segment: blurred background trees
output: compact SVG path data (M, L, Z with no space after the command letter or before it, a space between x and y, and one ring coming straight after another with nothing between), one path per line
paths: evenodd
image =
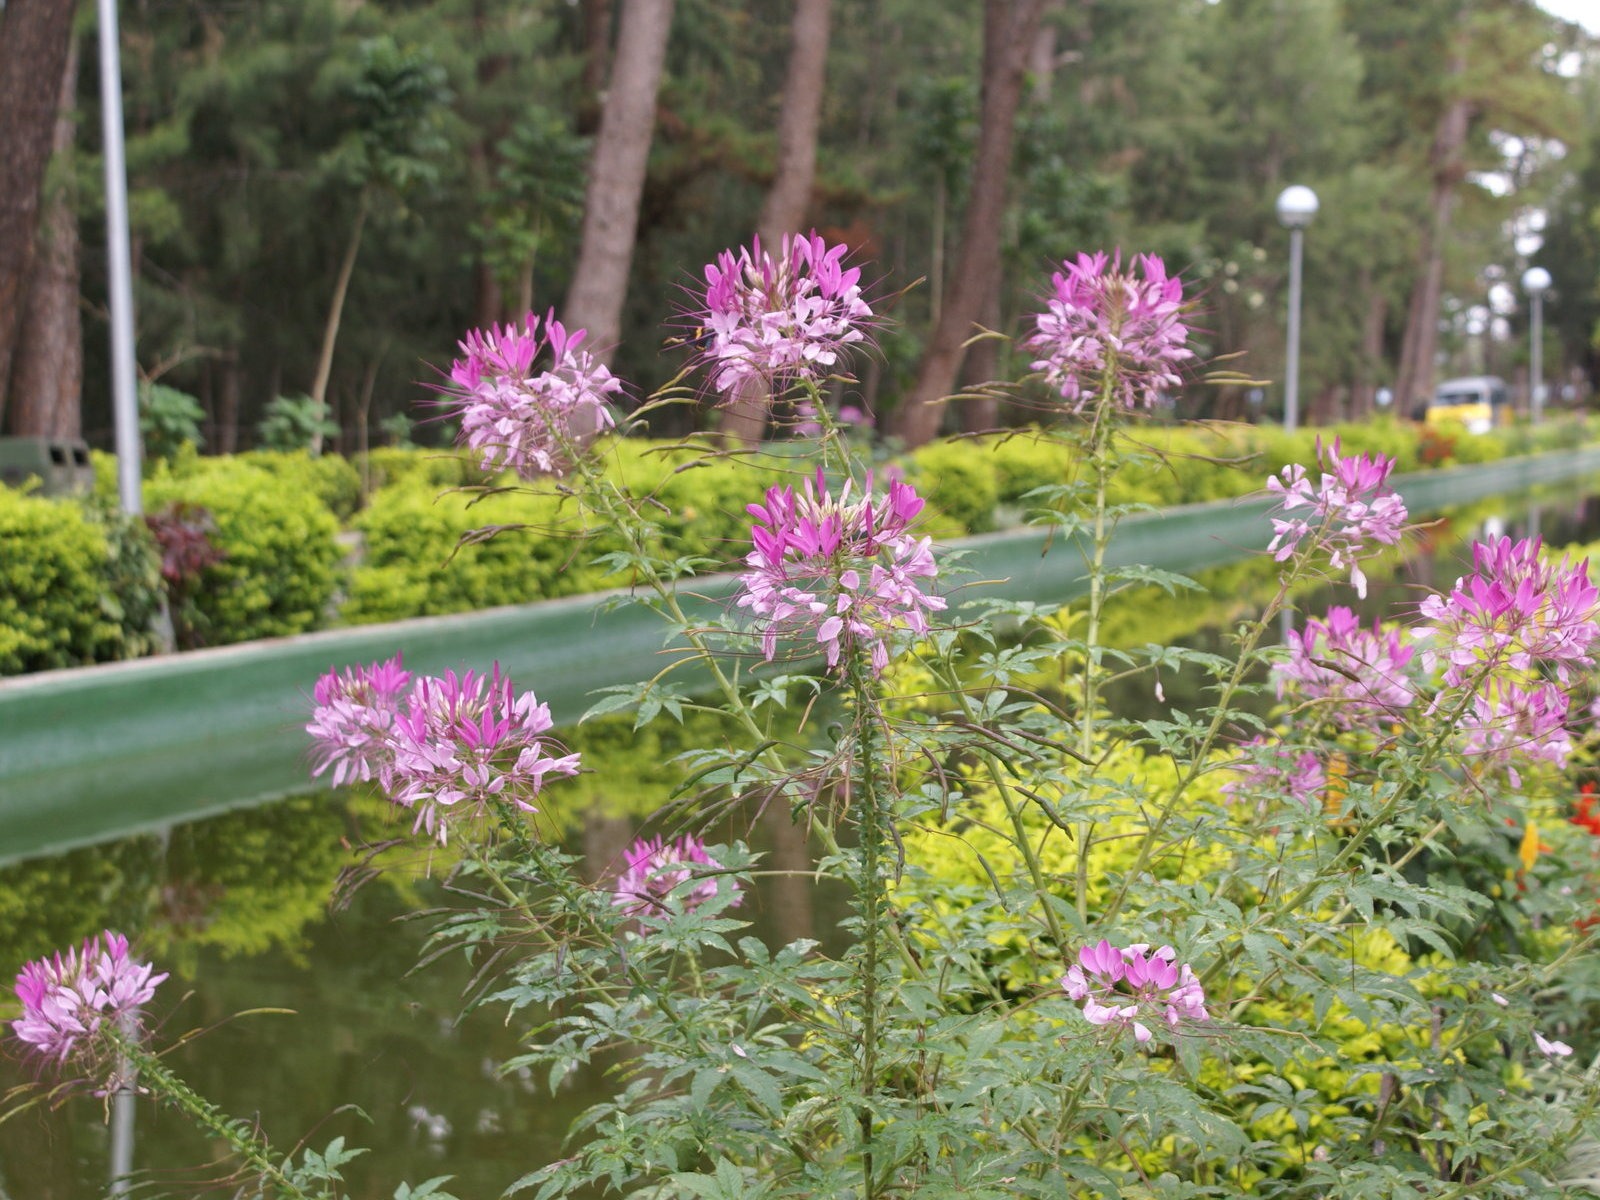
M742 0L232 0L140 0L121 9L141 373L199 401L207 450L244 448L280 396L326 401L336 448L360 450L403 414L426 417L429 385L466 327L551 308L584 325L641 394L673 376L684 360L662 327L714 252L792 226L851 243L890 311L880 356L859 362L851 397L912 442L962 421L928 398L1027 366L1006 342L963 344L976 325L1014 333L1060 259L1084 250L1158 251L1185 278L1210 357L1245 351L1244 370L1268 382L1280 375L1287 241L1271 203L1288 182L1312 185L1323 204L1308 237L1303 393L1313 420L1371 413L1379 387L1398 393L1397 411L1444 373L1526 373L1520 271L1535 260L1553 271L1548 376L1587 387L1600 308L1600 179L1595 42L1523 0ZM8 0L0 23L0 429L109 439L98 97L91 27L60 0ZM1195 386L1174 401L1183 415L1272 416L1280 392ZM994 403L966 411L969 426L1008 418ZM748 402L741 433L759 432L761 404Z

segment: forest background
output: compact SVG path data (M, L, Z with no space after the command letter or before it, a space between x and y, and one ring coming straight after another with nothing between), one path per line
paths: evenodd
M129 0L120 12L141 378L198 398L208 452L247 449L274 398L308 394L331 405L330 446L350 452L408 435L429 442L428 387L465 329L552 308L590 334L640 395L674 376L684 359L663 341L662 314L684 309L699 266L730 245L813 227L852 246L890 319L853 395L908 444L1006 419L994 400L945 409L932 400L1021 366L998 338L965 345L975 326L1010 332L1043 292L1053 263L1085 249L1160 253L1198 299L1203 358L1246 352L1243 369L1266 382L1281 377L1288 244L1272 201L1286 183L1313 186L1322 206L1308 234L1302 392L1313 422L1364 418L1383 387L1403 415L1441 374L1492 373L1526 384L1526 311L1515 280L1535 262L1554 275L1545 363L1571 403L1582 403L1600 366L1600 42L1524 0L516 0ZM0 432L110 440L99 96L92 8L69 0L5 0L0 22ZM1174 401L1180 414L1247 419L1276 412L1280 388L1196 387ZM693 338L691 317L665 335Z

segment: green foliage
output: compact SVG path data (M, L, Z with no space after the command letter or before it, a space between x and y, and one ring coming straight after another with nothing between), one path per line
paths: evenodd
M98 519L81 504L70 500L47 500L0 486L0 676L130 658L147 650L153 604L152 553L147 537L118 518Z
M285 453L308 450L319 429L325 438L336 436L339 428L327 417L327 406L307 396L280 396L267 405L263 419L257 428L257 434L263 446L269 450Z
M971 446L961 441L931 443L913 452L907 459L907 476L935 513L945 518L959 530L968 533L985 532L994 528L994 513L1000 494L993 464L976 454Z
M440 494L431 482L413 480L381 488L353 523L367 543L364 560L352 575L343 619L357 624L473 610L599 590L606 580L602 571L587 562L597 545L586 541L569 507L551 496L512 492L483 498L460 492ZM490 527L515 527L462 544L462 539Z
M315 493L298 484L292 473L278 476L254 466L225 459L210 459L189 475L159 474L146 482L144 493L146 508L155 509L175 500L198 504L210 512L216 524L215 542L225 557L204 570L194 601L216 645L293 634L320 627L333 595L341 552L337 543L338 521Z
M372 451L368 468L389 478L353 523L366 539L365 559L353 574L343 619L355 624L464 611L577 594L627 582L593 563L594 557L621 549L613 533L602 525L584 524L573 503L525 489L441 491L474 483L477 473L468 459L451 453ZM609 469L616 479L650 500L646 507L649 543L664 555L699 560L706 569L735 567L747 549L749 517L745 510L768 484L791 477L776 475L777 463L714 456L705 448L613 439L603 445ZM482 530L497 530L492 536L477 537Z
M289 451L277 450L254 451L236 456L233 461L257 468L273 476L281 489L306 492L317 497L340 521L346 521L355 513L361 502L361 474L350 461L338 455L322 455L314 457L302 449Z
M172 460L183 447L198 448L201 442L201 427L205 414L197 399L183 392L161 384L141 382L139 389L139 425L145 453L151 459Z

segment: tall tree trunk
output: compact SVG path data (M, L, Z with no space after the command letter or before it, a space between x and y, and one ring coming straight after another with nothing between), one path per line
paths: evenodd
M637 231L638 217L654 125L656 102L671 26L674 0L623 0L615 58L589 172L579 253L562 316L568 327L588 330L587 348L601 361L610 363L620 334L621 319Z
M73 119L78 73L77 45L71 43L60 86L58 114L53 138L54 164L40 228L39 244L28 288L13 365L10 391L12 432L18 435L74 439L82 435L82 331L79 304L79 244L72 156L76 127Z
M802 232L814 181L817 143L825 84L831 0L796 0L791 25L791 47L778 127L776 170L756 225L764 249L776 255L784 235ZM765 432L770 397L762 384L754 383L741 388L724 412L721 427L728 438L746 446L756 444Z
M582 31L584 50L582 77L582 96L579 107L578 128L580 133L588 134L595 131L610 59L613 16L613 0L582 0Z
M1445 252L1449 237L1457 189L1466 172L1463 154L1475 105L1462 96L1449 102L1441 116L1429 160L1433 177L1429 223L1421 242L1419 273L1412 291L1396 389L1396 406L1401 413L1409 414L1413 406L1430 395L1433 389ZM1459 55L1452 60L1449 73L1453 79L1465 72L1465 60Z
M71 43L75 0L10 0L0 12L0 152L0 419L3 415L25 295L35 255L41 189L54 138L60 91Z
M1361 357L1357 381L1352 393L1351 419L1357 421L1367 419L1376 409L1375 396L1384 374L1383 343L1388 311L1387 299L1372 281L1370 268L1363 268L1361 291L1366 297L1366 309L1362 324Z
M325 325L316 374L310 396L320 407L317 413L318 424L312 438L311 453L314 457L322 452L324 439L321 421L327 413L326 397L342 314L359 252L371 202L370 192L364 188L360 196L357 215L340 269Z
M233 454L238 450L242 380L240 366L236 351L229 351L220 364L221 376L218 421L218 436L215 445L220 454Z
M915 387L895 415L894 430L909 448L924 444L937 434L943 414L942 401L953 388L964 356L964 346L991 290L1000 286L1000 225L1004 212L1013 145L1027 59L1034 42L1045 0L985 0L983 86L979 135L968 204L962 230L960 251L938 322L923 357Z

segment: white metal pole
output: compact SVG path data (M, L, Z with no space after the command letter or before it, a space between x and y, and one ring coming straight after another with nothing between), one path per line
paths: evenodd
M1298 400L1301 296L1302 287L1303 227L1291 227L1290 232L1290 264L1287 357L1285 376L1284 428L1288 432L1296 431L1298 423Z
M136 386L133 304L118 23L116 0L97 0L99 38L106 205L113 410L120 500L124 513L141 514L141 448Z
M130 1196L130 1177L133 1169L134 1125L137 1090L132 1066L125 1054L118 1053L118 1085L112 1097L109 1195L116 1200ZM119 1029L124 1038L138 1037L137 1011L124 1014L119 1020Z
M1542 416L1542 292L1535 291L1531 296L1530 397L1530 422L1538 425Z

